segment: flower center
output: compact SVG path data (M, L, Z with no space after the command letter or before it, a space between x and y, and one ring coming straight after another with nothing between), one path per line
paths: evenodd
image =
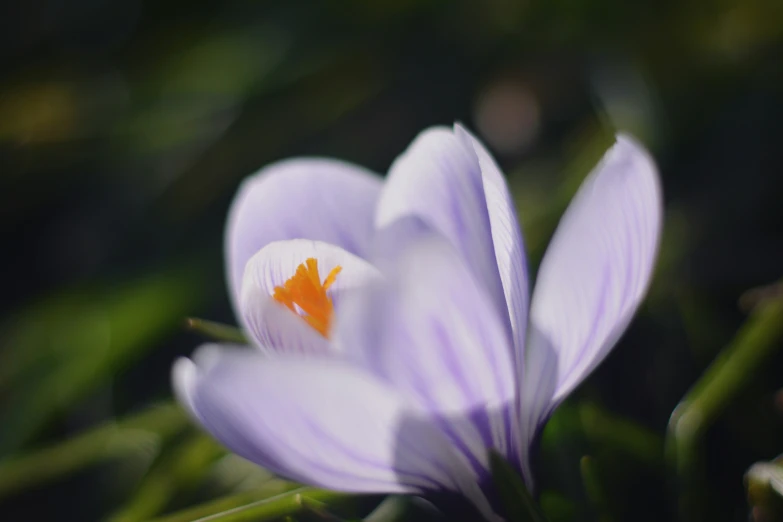
M331 299L327 294L327 290L331 286L342 269L339 265L331 270L322 284L319 277L317 260L309 257L305 262L299 265L294 275L285 282L283 286L278 286L274 288L273 298L301 316L306 322L323 336L327 338L333 314L333 304Z

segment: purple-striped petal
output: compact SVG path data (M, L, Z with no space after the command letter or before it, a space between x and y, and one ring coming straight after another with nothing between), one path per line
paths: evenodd
M300 316L272 298L276 287L281 286L294 275L298 267L309 258L314 258L318 264L319 280L323 283L335 267L342 267L327 294L334 304L335 314L339 311L341 294L361 287L381 275L374 267L362 259L337 246L317 241L297 239L270 243L263 248L247 262L242 289L240 318L244 327L258 346L268 351L309 354L330 352L334 349L328 339L316 331Z
M465 454L478 474L488 474L488 448L495 448L506 456L515 452L518 445L515 400L517 390L509 343L504 324L485 289L476 282L471 272L452 246L438 235L408 245L382 283L347 298L337 324L335 342L341 344L347 355L355 356L375 374L412 396L437 418L456 446Z
M541 264L531 304L530 335L526 355L526 368L522 406L530 414L528 426L531 430L603 360L627 326L646 292L653 269L662 222L662 197L656 168L652 159L642 145L629 136L619 135L615 144L581 186L562 219Z
M450 129L443 127L436 127L424 130L392 165L378 203L375 226L381 229L405 217L415 216L449 240L466 261L474 276L486 289L490 296L492 306L505 317L506 329L510 335L507 307L496 259L480 161L470 142L461 138Z
M365 169L348 163L329 159L301 158L283 161L267 166L243 182L231 206L227 223L225 249L228 282L235 311L239 312L239 298L245 264L253 255L270 242L291 239L311 239L335 244L356 255L365 256L373 230L373 217L382 182L380 177Z
M518 375L522 375L523 356L527 329L529 301L529 288L527 262L523 240L517 214L503 174L489 152L478 139L457 123L454 130L458 137L472 146L478 158L481 169L495 255L508 309L514 342L514 356Z
M405 216L377 230L374 237L369 261L382 271L393 270L399 261L400 256L404 254L409 246L438 234L433 229L417 216Z
M212 348L207 358L179 359L173 369L174 388L179 399L206 430L237 454L286 478L334 490L353 492L404 493L446 489L464 492L487 511L487 503L478 489L470 469L453 449L437 426L414 404L392 387L360 368L336 359L306 360L282 356L270 359L257 352L233 350L216 351Z

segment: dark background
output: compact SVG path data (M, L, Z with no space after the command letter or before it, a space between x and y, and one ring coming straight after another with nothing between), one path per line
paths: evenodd
M775 393L783 381L780 337L771 336L767 354L738 369L745 381L723 401L698 444L697 458L683 479L664 450L667 422L676 405L749 317L739 298L751 288L775 283L783 273L783 4L778 0L602 0L376 1L233 0L222 2L114 0L6 0L0 3L0 332L0 520L142 520L236 490L252 489L260 478L213 447L169 410L142 432L95 439L79 451L61 445L65 439L170 400L169 369L175 356L188 354L203 338L183 328L184 317L195 316L234 324L224 285L222 235L227 208L240 180L271 161L298 155L335 156L383 172L424 126L463 121L489 145L508 175L534 266L571 195L619 128L631 131L649 145L661 169L667 209L659 269L646 305L613 354L556 415L543 438L540 465L543 505L552 520L670 520L684 503L695 520L747 520L743 475L751 464L783 453L783 410ZM51 445L56 449L13 474L5 463ZM176 425L166 437L160 426Z

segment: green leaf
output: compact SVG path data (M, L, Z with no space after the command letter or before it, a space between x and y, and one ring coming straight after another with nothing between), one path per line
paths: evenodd
M545 522L544 516L539 509L535 501L528 491L522 479L500 454L491 449L489 457L491 472L505 509L507 518L511 522Z
M178 445L173 451L163 455L144 478L133 497L121 508L108 518L109 522L134 522L147 520L161 511L179 491L192 489L199 484L206 474L210 465L226 451L212 439L203 434L199 433L191 436Z
M260 522L278 519L287 515L292 515L303 510L307 502L320 502L332 504L352 498L347 494L306 487L288 482L275 480L256 490L222 498L157 519L151 522L189 522L198 521L242 522L249 521Z
M622 453L653 469L661 468L664 452L664 441L660 435L645 427L631 420L613 414L593 402L584 402L578 405L578 410L584 431L589 441Z
M539 502L542 511L549 522L572 522L576 520L577 508L573 501L568 497L557 491L551 490L541 491Z
M205 299L207 292L200 269L179 266L172 269L128 280L120 284L109 284L80 288L35 303L0 327L0 334L11 349L0 354L0 392L7 391L0 406L0 454L16 451L50 421L52 417L70 409L82 398L97 387L109 382L115 373L143 356L165 335L175 331L182 319Z
M94 428L72 438L30 453L12 457L0 462L0 498L14 493L36 484L53 480L88 466L108 459L129 456L151 446L158 447L162 442L183 430L189 423L187 417L178 405L171 403L156 406L142 412L118 421L112 421Z
M597 514L599 522L607 522L612 520L608 513L609 496L605 490L595 457L583 456L580 460L580 472L585 492Z
M410 496L393 495L386 498L369 514L362 520L365 522L394 522L406 520L411 510L412 505Z

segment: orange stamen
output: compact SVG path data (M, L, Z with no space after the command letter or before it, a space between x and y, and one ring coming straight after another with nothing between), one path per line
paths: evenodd
M278 286L274 288L273 298L294 312L299 314L306 322L323 336L327 338L333 313L333 304L331 298L327 295L327 291L343 268L338 265L330 271L323 283L320 282L317 260L309 257L305 262L298 266L294 275L287 280L283 286Z

